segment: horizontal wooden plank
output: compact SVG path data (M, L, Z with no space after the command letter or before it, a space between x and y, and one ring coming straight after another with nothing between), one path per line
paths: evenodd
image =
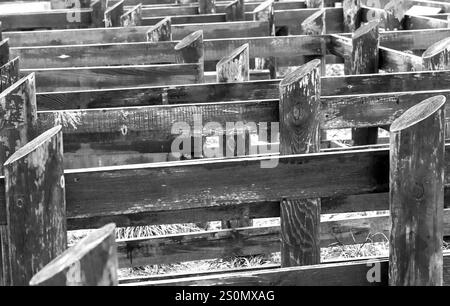
M290 35L298 35L303 34L300 24L307 18L321 9L309 8L307 9L299 9L277 10L274 13L274 22L276 26L288 26ZM342 8L325 8L325 25L326 33L341 33L343 30L343 15Z
M168 235L156 236L146 238L117 240L119 265L124 268L156 264L171 264L180 262L237 256L268 254L280 251L280 226L264 226L262 227L253 227ZM391 226L388 213L374 216L345 217L334 220L321 221L320 226L320 245L323 247L359 244L370 242L387 242ZM445 209L444 214L445 226L444 235L448 236L450 232L450 209Z
M378 257L368 259L367 258L348 260L337 263L327 263L316 265L268 269L257 271L226 273L186 278L181 278L134 283L123 284L122 286L135 286L168 285L187 286L192 285L215 286L233 285L234 286L336 286L388 286L388 258ZM444 251L444 285L450 285L450 254ZM369 282L367 275L372 270L379 267L380 271L380 281Z
M387 31L380 33L380 43L382 46L402 51L403 50L424 50L431 46L432 44L445 38L450 35L450 29L426 29L424 30L413 30L391 31Z
M38 69L22 69L21 73L25 75L35 71L36 77L36 90L40 92L50 92L56 90L85 90L124 87L131 86L136 87L143 86L198 83L201 78L202 71L199 64L172 64L168 65L149 65L96 67L76 68L60 68Z
M217 14L204 14L200 15L198 14L190 15L172 16L156 17L152 17L142 18L142 25L147 26L154 25L166 17L170 17L172 24L177 24L200 23L209 23L226 22L226 13L219 13Z
M269 25L267 21L233 21L235 22L204 23L176 24L172 26L172 32L173 40L181 40L186 36L198 30L203 30L204 39L236 38L237 37L260 37L269 36Z
M63 9L61 10L52 10L36 12L20 12L12 14L0 14L0 20L2 23L2 29L5 31L11 31L15 30L51 28L59 29L66 28L75 28L88 27L91 23L92 9Z
M445 20L434 18L423 16L405 15L405 17L403 21L403 25L405 29L411 30L430 29L448 28L449 24L446 19Z

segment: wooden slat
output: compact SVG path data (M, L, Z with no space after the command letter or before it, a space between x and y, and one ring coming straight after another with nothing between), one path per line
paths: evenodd
M212 231L158 236L134 239L123 239L118 241L118 249L119 265L123 268L157 264L171 264L180 262L237 256L244 256L265 254L266 255L280 251L280 226L263 226ZM350 217L324 221L320 222L320 244L322 248L333 246L360 244L370 242L387 242L391 225L388 213L369 217ZM444 214L445 224L445 236L450 235L450 209L446 209Z
M92 9L80 9L68 10L64 9L62 10L52 10L40 12L23 12L11 14L0 15L0 20L2 23L2 29L7 31L28 29L51 28L58 29L88 27L91 23L91 19ZM79 18L69 20L67 17L69 14L73 16L73 14L79 14Z
M19 78L19 59L20 58L16 57L2 66L0 64L0 93L7 89L10 86L16 82Z
M157 285L175 285L179 286L198 285L208 286L217 285L250 286L248 285L259 286L263 285L268 286L309 286L313 285L320 286L340 285L353 286L369 285L376 286L387 286L388 282L388 260L382 257L381 258L359 259L336 263L323 264L312 266L289 267L237 273L227 273L187 278L182 278L127 284L123 286L138 285L142 286ZM444 252L444 285L450 285L450 254ZM375 272L372 274L373 269L379 270L379 281L372 279L370 283L367 275L376 276Z
M172 16L156 17L142 18L142 25L148 26L153 25L160 21L165 17L171 17L172 24L176 24L199 23L205 23L226 22L226 14L222 13L218 14L215 14L190 15L178 16Z
M205 40L206 39L218 39L225 38L248 37L259 37L268 36L268 23L264 21L237 21L233 22L208 23L206 24L199 23L183 24L176 24L172 26L173 40L180 40L189 34L198 30L203 30Z
M172 64L168 65L141 65L131 66L101 67L71 68L28 69L20 70L24 74L35 72L37 81L37 91L44 92L49 92L57 88L68 91L85 89L84 90L133 86L142 86L198 83L202 74L200 68L200 64Z

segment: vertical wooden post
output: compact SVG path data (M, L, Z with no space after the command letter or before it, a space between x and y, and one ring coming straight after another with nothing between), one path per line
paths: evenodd
M112 6L108 8L106 8L104 15L104 21L105 27L120 27L121 25L121 20L120 18L123 14L124 0L120 0L120 1L116 3Z
M252 12L254 22L255 21L268 21L269 27L268 32L268 36L275 36L274 13L273 4L274 0L267 0L259 4ZM270 57L268 58L255 58L255 69L270 69L270 76L272 79L276 78L276 57Z
M92 19L91 26L92 27L94 28L105 27L104 18L104 16L106 8L106 0L96 0L90 3L90 8L92 9L92 13L91 18Z
M249 80L249 44L247 43L234 50L227 56L220 60L216 66L217 76L217 82L227 83L232 82L243 82ZM245 142L251 135L244 130L231 135L225 134L222 139L224 154L226 156L226 150L235 151L231 148L228 148L229 139L234 145L243 140ZM235 220L222 220L222 228L232 228L252 226L252 220L243 215L241 219Z
M423 62L423 66L424 70L445 70L450 68L450 37L446 38L431 45L422 55Z
M344 33L351 33L355 31L360 26L361 22L361 17L360 0L343 0L343 13L344 29Z
M8 63L9 59L9 45L8 43L9 39L5 39L5 40L0 41L0 66L2 66Z
M227 56L223 58L218 62L216 66L217 78L217 82L227 83L232 82L240 82L249 81L249 44L247 43L234 50Z
M117 249L115 239L115 224L108 224L90 233L75 245L67 250L48 264L31 279L30 285L35 286L118 286L118 278L117 274L118 268Z
M350 66L351 68L351 74L378 73L379 44L378 21L374 20L357 29L352 38L352 54ZM376 144L378 133L378 127L370 127L368 128L364 128L352 129L352 138L355 145L359 145Z
M142 15L142 4L138 4L120 16L120 22L122 27L128 27L139 26L141 25Z
M444 148L445 96L435 96L421 102L408 110L392 123L390 133L390 209L392 224L390 239L389 274L389 284L409 286L414 285L443 285L443 259L442 252L444 192L444 171L445 167Z
M10 86L19 80L19 57L16 57L16 58L10 61L4 65L2 67L0 64L0 93L7 89Z
M199 14L214 14L216 11L215 4L215 0L198 0L198 4L199 4L198 10Z
M172 40L171 23L171 17L167 17L160 21L149 29L146 34L147 40L149 42L170 41Z
M280 101L279 105L280 121L280 154L314 153L320 150L319 134L320 108L320 92L321 88L320 75L320 60L316 59L305 64L286 76L280 83ZM280 205L281 229L281 267L316 264L320 263L320 239L319 235L320 217L320 199L283 199Z
M67 248L65 188L63 168L63 147L61 126L57 126L40 135L15 152L4 164L5 178L5 192L9 241L10 273L12 285L27 285L34 274Z
M204 82L204 56L203 33L202 29L197 31L192 33L187 36L182 40L175 46L176 55L176 59L177 63L197 63L201 66L199 78L201 84Z
M244 0L235 0L229 4L225 7L226 19L226 21L244 21L245 19L245 13Z
M322 35L326 34L326 24L325 20L326 16L325 9L321 9L321 10L314 13L308 17L301 23L301 27L304 35ZM326 74L326 64L325 60L326 50L326 43L322 41L321 48L322 52L322 56L320 56L321 62L321 74L324 75ZM305 56L304 58L306 62L308 62L318 57L316 56Z

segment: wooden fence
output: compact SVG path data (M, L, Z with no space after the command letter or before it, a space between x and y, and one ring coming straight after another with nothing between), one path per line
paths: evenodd
M101 1L86 3L74 13L90 16L84 24L68 25L54 17L51 24L33 24L31 20L47 21L44 14L68 13L66 8L41 13L0 16L5 29L44 28L72 28L56 30L4 32L0 38L0 109L3 114L0 148L4 176L0 178L0 285L96 284L101 285L192 285L197 284L250 285L442 285L450 282L450 255L442 251L442 237L450 234L449 201L445 138L445 101L449 98L448 21L437 14L446 13L448 5L419 0L410 3L438 8L431 18L404 12L401 24L394 23L399 12L369 7L360 2L355 9L345 0L343 7L309 7L303 1L248 3L217 1L216 6L155 5L125 0L106 6ZM228 140L247 137L233 128L225 129L216 158L167 161L176 134L171 133L174 122L183 122L193 127L195 115L201 115L204 123L215 121L225 127L227 122L279 123L279 132L269 130L269 144L256 146L256 152L234 150L226 156ZM144 277L117 280L117 268L270 253L281 251L281 266ZM219 220L238 220L219 230L114 241L115 227L214 221ZM336 244L355 244L382 240L380 233L390 237L390 258L372 258L320 263L320 248ZM354 128L353 139L360 147L321 149L320 130ZM320 214L389 210L391 214L321 221ZM67 251L66 230L100 228ZM346 76L324 77L324 62L344 62ZM249 219L280 216L281 226L252 227ZM377 127L390 126L390 147L375 144ZM213 128L187 137L186 143L201 143L216 135ZM286 75L279 75L280 67L302 65ZM379 268L379 280L367 276L373 267ZM203 157L202 147L188 151L194 157ZM161 163L155 163L154 153L166 154ZM282 29L287 36L273 36ZM373 13L381 18L373 22Z

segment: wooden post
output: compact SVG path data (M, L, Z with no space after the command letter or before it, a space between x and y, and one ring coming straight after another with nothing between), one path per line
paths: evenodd
M244 21L245 19L245 13L244 0L235 0L229 4L225 7L226 19L226 21Z
M450 69L450 38L446 38L431 45L422 55L422 60L423 70L443 70ZM450 136L450 125L446 121L445 125L446 137Z
M234 82L243 82L249 80L249 44L247 43L232 51L233 52L227 56L220 60L216 66L217 76L217 82L225 83ZM244 142L250 138L250 134L244 130L231 135L225 134L222 139L224 154L227 157L226 150L228 150L236 152L236 148L228 148L229 139L235 145L240 141L244 141ZM235 228L252 226L253 221L247 217L249 216L242 216L242 218L235 220L222 220L222 228Z
M304 35L322 35L326 34L326 24L325 20L326 16L325 9L321 9L321 10L314 13L308 17L301 23L301 27ZM321 74L324 75L326 74L326 64L325 60L326 50L326 43L322 41L321 48L322 52L322 56L320 56L321 62ZM318 57L316 56L305 56L304 58L306 62L308 62Z
M120 22L122 27L130 27L139 26L141 25L142 15L142 4L138 4L120 16Z
M30 285L35 286L118 286L118 278L117 273L118 269L117 248L115 240L115 224L108 224L90 233L75 245L53 260L34 276L30 281Z
M105 27L120 27L121 25L121 17L123 14L124 0L121 0L105 10L104 17L104 21Z
M92 10L92 19L91 26L92 28L96 28L105 27L104 18L106 7L106 0L96 0L92 2L91 1L90 7Z
M249 44L247 43L234 50L227 56L223 58L218 62L216 66L217 78L217 82L227 83L232 82L242 82L249 81Z
M423 62L423 66L424 70L445 70L450 68L450 36L444 39L435 43L431 46L424 52L422 56Z
M35 89L35 81L34 74L31 74L10 86L0 94L0 115L3 120L2 126L0 130L0 174L3 174L3 165L7 158L11 155L18 149L36 136L37 124L37 113ZM9 252L8 227L6 225L0 225L0 285L11 285L10 273Z
M19 80L19 57L16 57L16 58L10 61L4 65L2 67L0 64L0 93L7 89L10 86Z
M351 68L351 74L378 73L379 44L378 21L374 20L357 29L352 38L352 54L350 66ZM352 138L355 145L359 145L376 144L378 135L378 127L370 127L368 128L364 128L352 129Z
M5 39L5 40L0 41L0 66L2 66L8 63L9 59L9 45L8 43L9 39Z
M361 17L360 0L343 0L343 13L344 29L344 33L350 33L356 31L356 29L360 27L361 21Z
M321 88L320 73L320 60L316 59L305 64L286 76L280 83L280 101L279 105L280 121L280 155L319 152L320 148L319 134L320 110L320 92ZM319 233L320 215L320 199L282 199L280 206L281 230L281 267L316 264L320 263L320 237Z
M268 36L275 36L274 13L273 4L274 0L267 0L259 4L252 12L254 22L255 21L268 21L269 27L268 32ZM272 79L276 78L276 57L270 57L268 58L255 58L255 69L259 70L264 69L270 69L270 76Z
M201 14L214 14L216 11L215 4L215 0L198 0L199 7L198 8L198 13Z
M28 143L14 153L4 164L5 178L5 192L9 241L10 273L12 285L27 285L34 274L66 249L67 245L66 218L65 189L63 163L63 147L61 126L57 126L45 132Z
M204 83L204 56L203 33L202 29L192 33L187 36L182 40L175 46L176 55L176 59L177 63L197 63L201 65L200 73L199 77L200 83Z
M392 224L390 239L389 274L389 284L407 286L443 285L443 257L442 252L444 192L444 171L445 167L444 148L445 96L435 96L425 100L409 109L392 123L390 133L390 209Z
M149 29L146 34L147 40L149 42L170 41L172 40L171 23L171 17L167 17L160 21Z

